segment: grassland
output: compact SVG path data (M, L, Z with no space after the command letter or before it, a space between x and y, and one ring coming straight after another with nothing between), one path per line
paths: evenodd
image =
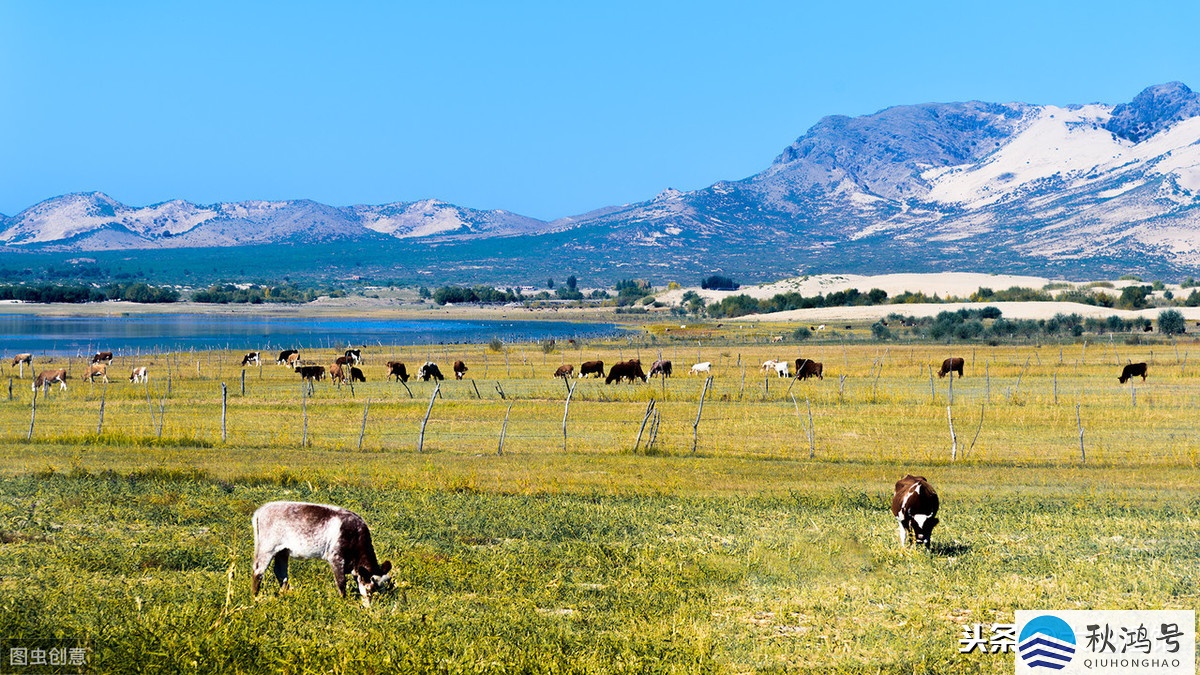
M655 327L645 338L544 352L538 345L390 348L368 352L367 383L339 390L323 382L306 398L294 373L272 365L246 371L245 396L234 354L221 352L121 358L112 371L148 364L151 385L82 383L38 401L31 441L28 373L0 407L0 634L8 638L86 637L103 672L405 672L735 672L758 671L925 673L1011 672L1012 656L956 653L963 624L1011 621L1013 610L1028 608L1196 608L1200 529L1195 411L1200 403L1200 365L1188 356L1195 343L981 346L841 343L768 345L760 333ZM338 597L323 562L293 561L293 591L249 597L250 513L262 502L281 498L338 503L364 514L403 588L367 609ZM908 471L928 476L942 495L943 509L932 552L900 550L887 506L893 481ZM564 383L549 378L558 363L640 356L645 364L660 354L676 363L676 378L633 386L576 380L563 438ZM418 453L417 437L434 385L382 383L383 360L468 362L471 380L443 382ZM800 356L825 362L826 379L794 383L764 376L755 367L766 359ZM966 378L954 381L952 413L959 447L953 462L947 414L950 381L928 371L951 352L967 359ZM679 374L696 360L712 360L715 375L692 443L702 379ZM632 450L651 397L662 417L655 445ZM1119 386L1115 376L1126 359L1151 361L1149 381ZM221 438L221 382L229 386L226 439ZM511 404L503 455L497 454L501 426ZM332 352L304 355L326 364Z

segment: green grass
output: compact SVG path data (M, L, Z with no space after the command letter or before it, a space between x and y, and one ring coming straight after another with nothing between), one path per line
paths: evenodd
M424 454L416 454L416 437L433 385L371 382L351 393L322 385L305 404L291 372L272 366L249 372L244 399L230 353L150 358L154 404L164 392L167 360L173 370L161 440L151 424L145 388L114 381L105 394L105 429L95 434L102 388L79 382L39 403L33 440L28 443L29 389L14 385L18 400L0 402L0 636L87 638L101 672L704 672L769 671L895 673L1012 672L1012 656L956 653L963 624L1011 621L1016 608L1196 608L1200 525L1194 410L1200 399L1194 371L1168 346L1065 347L1015 347L955 349L968 358L967 378L956 382L953 412L960 445L970 444L982 403L985 421L971 456L950 462L946 380L937 380L931 401L927 366L948 351L941 346L801 346L826 366L826 379L793 386L804 419L811 400L815 425L815 460L783 380L764 381L752 367L769 357L793 357L797 347L702 346L717 375L700 423L698 453L690 453L700 378L632 386L579 381L562 443L563 384L548 377L561 360L629 356L629 345L588 345L580 352L544 355L531 345L505 356L470 345L434 357L444 363L464 357L477 382L445 382L428 427ZM364 515L401 588L368 608L337 596L328 567L321 561L292 561L292 592L280 595L271 581L256 602L249 596L250 513L273 498L339 503ZM930 477L944 503L932 553L900 549L888 505L893 481L909 471ZM647 402L657 397L663 420L654 454L630 452ZM1156 351L1148 383L1137 382L1137 406L1115 379L1118 361L1148 359ZM221 442L219 382L230 384L229 441ZM507 404L514 404L503 457L495 452ZM1084 420L1087 462L1079 459L1075 404ZM356 448L364 403L372 399L363 451ZM681 371L692 361L672 345L662 349ZM372 354L367 377L375 380L389 354ZM300 447L304 407L309 415L309 447ZM427 355L396 349L409 366ZM738 358L751 364L743 387Z

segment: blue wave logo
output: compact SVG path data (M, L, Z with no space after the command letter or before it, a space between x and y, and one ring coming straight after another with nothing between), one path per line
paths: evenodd
M1075 655L1076 647L1076 637L1072 628L1061 618L1051 615L1042 615L1027 622L1022 630L1018 640L1018 650L1020 657L1028 668L1045 668L1051 670L1060 670L1069 664Z

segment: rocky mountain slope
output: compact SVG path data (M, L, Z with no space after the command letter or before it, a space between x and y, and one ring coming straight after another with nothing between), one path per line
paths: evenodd
M443 247L442 260L459 246L466 267L481 237L519 237L504 246L514 266L551 255L565 266L598 270L622 268L648 276L680 269L732 272L755 278L824 271L932 271L952 269L1037 272L1049 276L1136 270L1197 271L1200 261L1200 96L1179 82L1147 88L1128 103L1051 106L973 102L898 106L862 117L828 116L786 148L761 174L688 192L668 189L649 201L599 210L549 223L502 211L478 211L431 200L375 206L332 207L309 201L262 202L204 205L175 201L139 208L125 206L100 193L65 195L0 220L0 242L8 247L83 250L202 247L336 240L435 242Z

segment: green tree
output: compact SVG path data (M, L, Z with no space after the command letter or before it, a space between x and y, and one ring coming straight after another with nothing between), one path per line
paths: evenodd
M1176 310L1168 310L1161 312L1158 316L1159 331L1165 335L1178 335L1186 333L1186 322L1182 314Z

